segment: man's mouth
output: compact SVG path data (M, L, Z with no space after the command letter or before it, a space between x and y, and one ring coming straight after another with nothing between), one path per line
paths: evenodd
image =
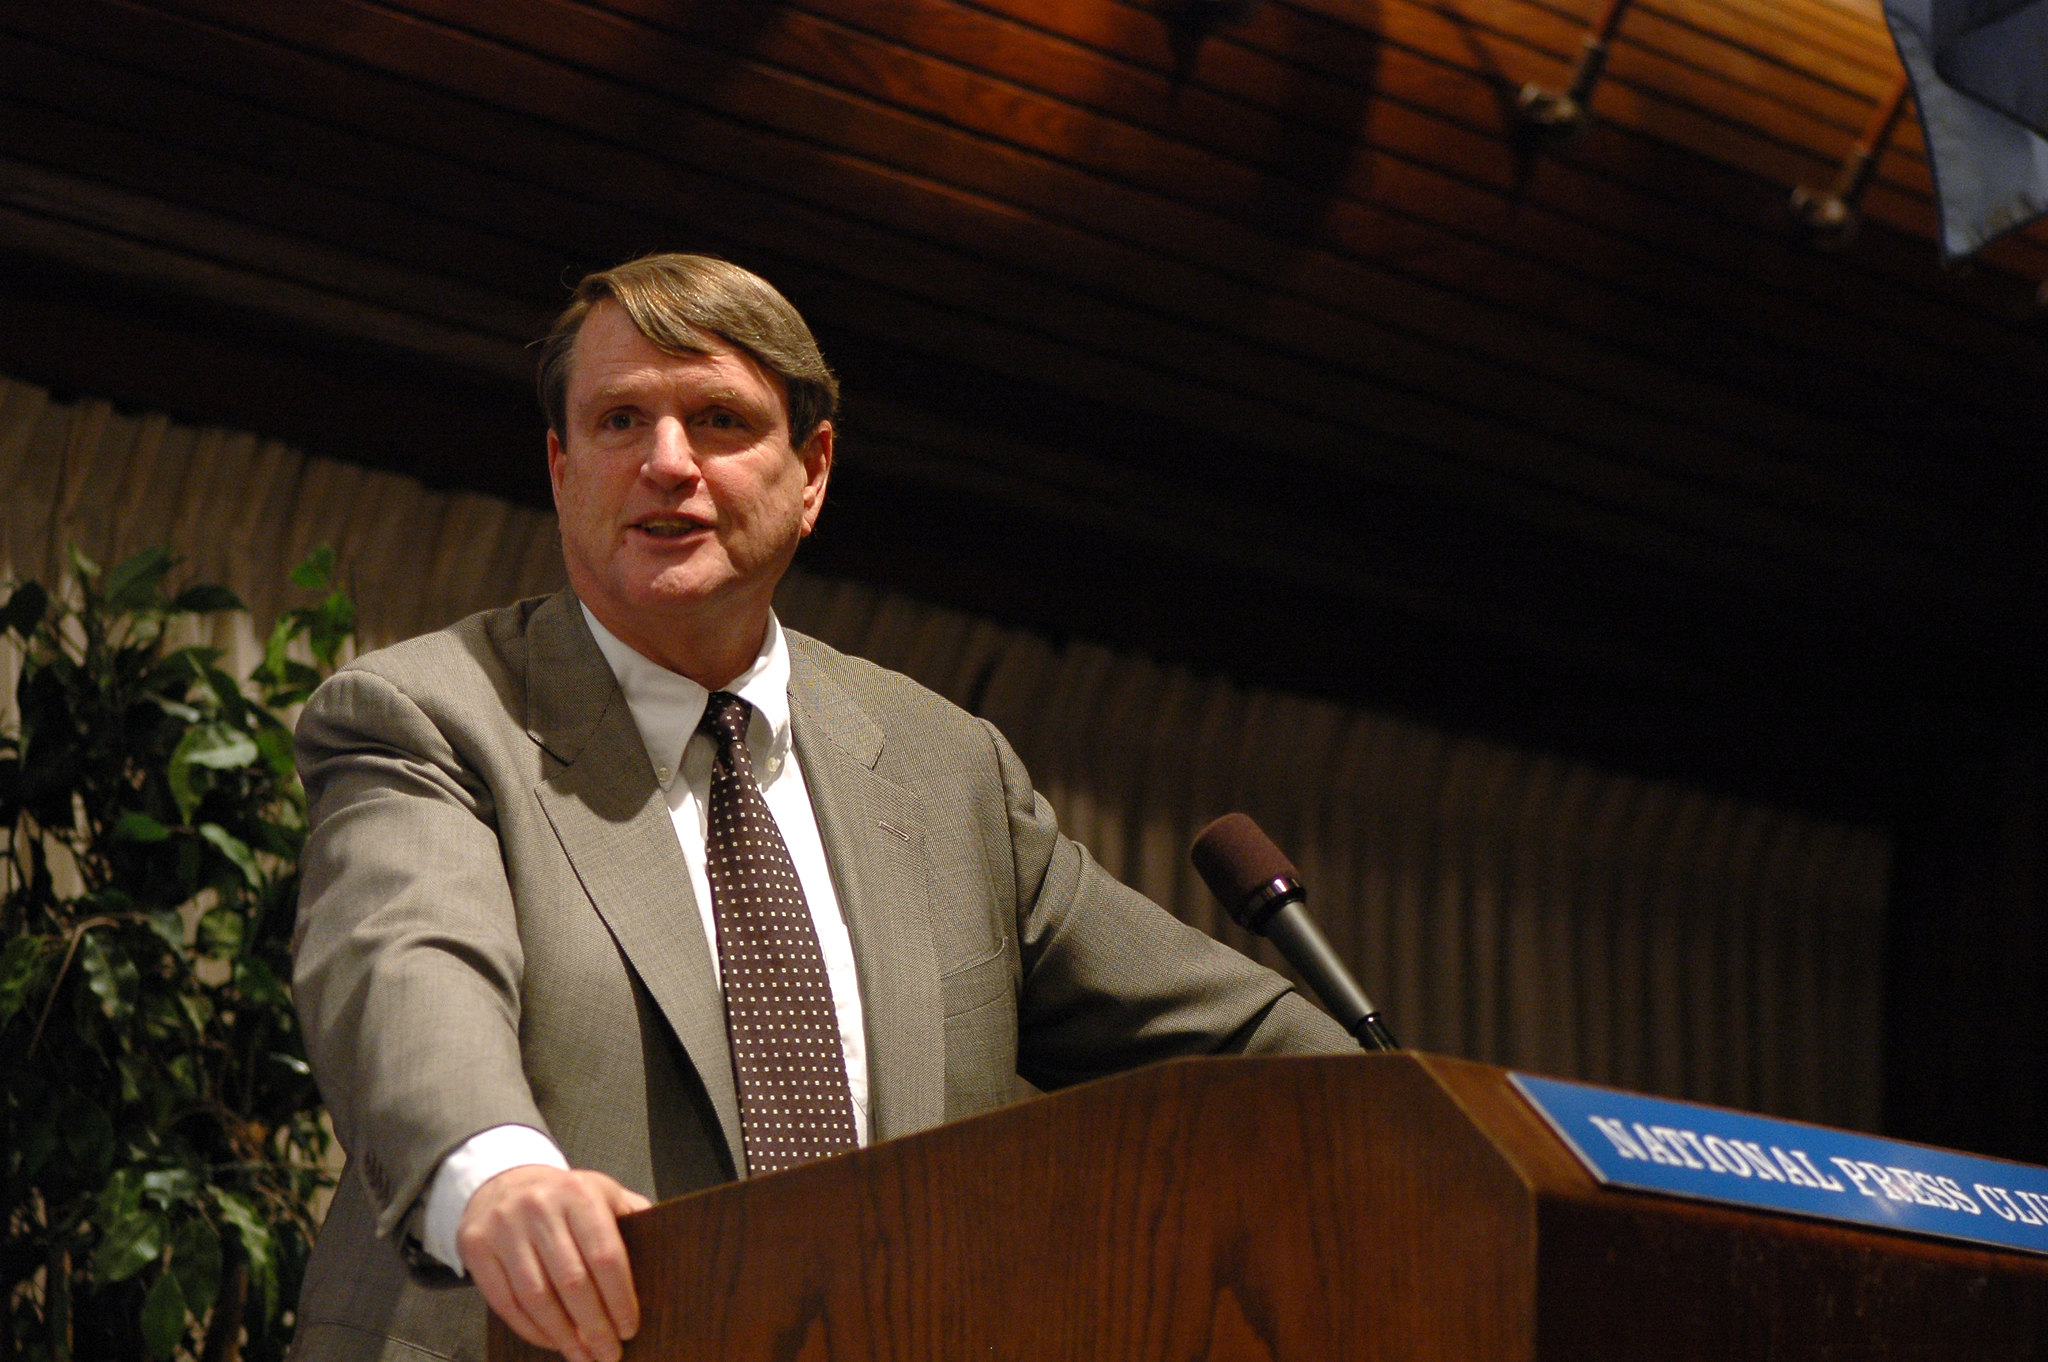
M696 530L705 528L703 522L684 516L653 516L635 523L634 528L653 537L662 538L680 538Z

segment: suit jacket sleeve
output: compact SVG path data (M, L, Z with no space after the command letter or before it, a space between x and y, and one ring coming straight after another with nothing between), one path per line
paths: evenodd
M298 724L298 751L314 828L304 849L294 985L309 1050L338 1134L377 1201L377 1232L388 1235L419 1197L445 1154L476 1131L507 1122L547 1130L521 1069L519 1034L522 953L489 790L467 770L456 740L400 689L374 671L342 671L316 692Z
M1020 972L1018 1069L1040 1087L1055 1087L1175 1056L1210 1053L1310 1053L1354 1051L1357 1044L1336 1022L1294 993L1286 980L1177 918L1106 873L1085 848L1061 833L1048 803L1033 790L1020 760L999 733L988 727L1001 770L1014 854Z

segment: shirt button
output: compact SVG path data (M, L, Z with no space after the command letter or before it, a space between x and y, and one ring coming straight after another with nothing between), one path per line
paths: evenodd
M657 779L663 783L667 783L671 776L671 769L666 766L660 766L656 768Z

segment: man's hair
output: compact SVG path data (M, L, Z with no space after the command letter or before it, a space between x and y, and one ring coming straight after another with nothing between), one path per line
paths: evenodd
M607 299L616 301L643 335L659 349L672 354L703 354L714 338L747 353L782 380L786 388L791 444L799 447L837 410L838 384L801 315L773 286L749 271L716 257L677 253L652 254L585 277L541 344L537 378L540 404L551 430L566 441L566 400L578 335L593 306Z

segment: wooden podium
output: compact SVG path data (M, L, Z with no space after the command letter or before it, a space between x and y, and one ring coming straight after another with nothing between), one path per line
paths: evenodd
M678 1199L623 1221L645 1318L627 1362L733 1359L1060 1362L1417 1359L1469 1362L1786 1359L2016 1359L2048 1357L2048 1258L1600 1187L1494 1067L1402 1052L1317 1058L1185 1060L1110 1079L790 1172ZM492 1356L502 1362L544 1357L492 1321Z

